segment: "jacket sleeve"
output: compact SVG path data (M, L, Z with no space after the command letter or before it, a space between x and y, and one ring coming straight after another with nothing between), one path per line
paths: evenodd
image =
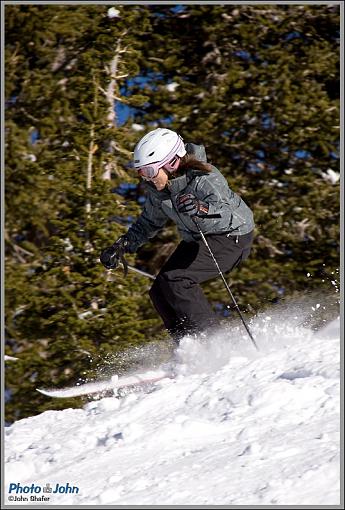
M200 176L195 179L195 191L197 198L209 204L208 215L216 214L221 214L227 212L229 215L229 210L237 208L242 199L229 188L227 181L219 171L213 171L215 172Z
M127 231L126 236L129 241L128 251L132 253L136 252L138 248L159 232L164 226L168 219L161 207L160 201L149 195L145 203L143 211L136 221Z
M251 230L255 227L252 211L242 199L241 197L230 189L224 176L214 167L214 171L209 174L196 177L194 187L195 193L198 198L209 204L208 215L204 218L199 218L199 223L205 233L210 233L218 229L224 230L224 226L231 231L236 231L240 232L243 228ZM216 214L220 215L220 219L212 219L207 217Z

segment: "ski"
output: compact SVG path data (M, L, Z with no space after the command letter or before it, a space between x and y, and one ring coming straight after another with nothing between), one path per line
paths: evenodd
M101 381L95 381L78 385L80 386L67 387L59 389L46 389L36 388L36 390L46 396L54 398L68 398L98 394L103 395L110 392L116 395L119 391L137 387L142 388L149 385L154 384L166 378L173 378L174 376L173 372L164 370L154 370L141 373L136 373L131 375L118 377L119 376L114 376L107 380Z

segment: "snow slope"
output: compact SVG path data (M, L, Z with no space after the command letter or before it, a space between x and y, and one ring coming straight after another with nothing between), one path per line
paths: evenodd
M8 500L10 483L42 488L49 484L52 488L77 486L79 493L46 493L50 504L81 505L289 505L340 505L340 480L339 355L340 324L339 318L317 332L298 326L291 316L284 322L281 317L269 317L263 313L251 326L261 352L256 352L240 326L230 332L222 332L207 340L184 339L179 350L180 363L177 378L159 383L151 393L131 394L121 399L113 397L90 402L82 409L45 412L37 416L21 420L5 429L6 465L5 503L19 504L17 499ZM11 496L26 498L25 505L41 503L30 501L31 493L21 494L12 489Z

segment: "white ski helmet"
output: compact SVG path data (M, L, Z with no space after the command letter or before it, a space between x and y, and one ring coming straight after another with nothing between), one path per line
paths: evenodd
M186 154L185 146L182 138L174 131L164 128L158 128L146 134L137 144L134 150L134 167L139 170L140 168L152 165L154 168L162 167L170 162L175 156L182 157ZM166 168L170 171L174 171L174 168L169 166Z

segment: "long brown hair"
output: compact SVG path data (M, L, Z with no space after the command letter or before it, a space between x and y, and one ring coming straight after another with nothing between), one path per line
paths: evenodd
M212 170L212 165L206 162L200 160L195 157L194 155L190 154L186 154L186 155L182 157L178 168L178 172L181 170L185 170L190 169L199 170L206 173L210 173Z

